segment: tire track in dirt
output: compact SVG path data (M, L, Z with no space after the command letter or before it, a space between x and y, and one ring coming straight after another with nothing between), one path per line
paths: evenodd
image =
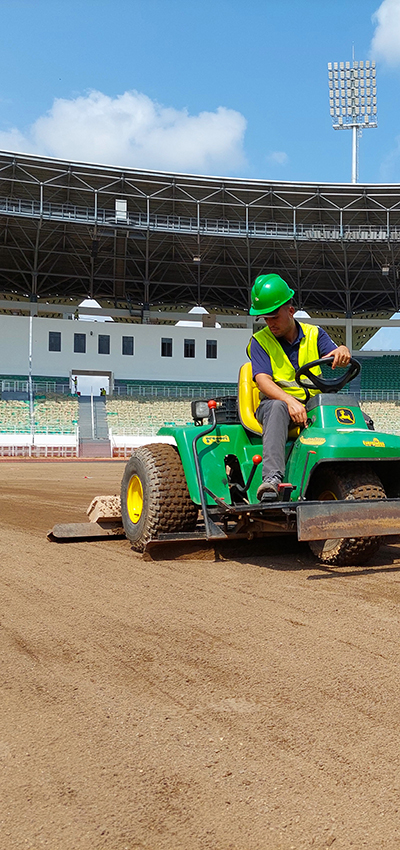
M146 562L132 552L126 540L52 545L44 536L55 521L82 521L84 508L96 494L117 492L122 468L111 464L83 465L3 466L0 493L0 656L3 708L0 729L0 782L2 835L6 849L49 847L53 850L133 850L280 850L360 847L397 849L400 836L398 803L400 786L398 663L400 548L385 546L366 569L320 569L306 549L292 541L271 541L263 548L239 546L234 560Z

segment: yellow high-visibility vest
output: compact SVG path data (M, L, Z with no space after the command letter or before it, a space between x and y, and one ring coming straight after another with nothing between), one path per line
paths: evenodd
M269 329L265 327L255 333L253 337L269 355L273 374L272 379L282 390L304 402L307 398L307 393L295 382L295 375L296 371L279 342ZM299 368L309 362L319 359L318 344L318 336L319 330L318 326L299 323L304 333L299 345L298 362ZM301 381L307 386L309 397L313 396L320 392L304 376ZM321 370L318 366L311 370L315 374L321 374ZM250 340L247 350L247 354L250 358Z

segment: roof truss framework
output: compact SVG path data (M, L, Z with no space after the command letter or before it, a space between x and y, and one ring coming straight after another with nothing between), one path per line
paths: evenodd
M262 271L277 271L296 289L298 305L311 312L331 310L346 315L374 311L395 312L399 306L400 235L400 186L381 186L295 184L171 174L74 163L8 153L0 154L0 290L33 300L82 299L87 296L141 309L174 304L186 309L200 303L208 309L247 312L252 281ZM127 201L127 217L117 215L115 201L120 198Z

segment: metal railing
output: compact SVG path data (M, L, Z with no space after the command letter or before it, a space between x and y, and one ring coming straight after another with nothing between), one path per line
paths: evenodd
M178 427L191 426L193 425L193 420L189 421L189 417L182 418L177 416L174 421L169 420L167 421L164 420L144 422L139 421L134 424L128 425L113 425L113 428L109 428L109 437L112 441L113 437L151 436L155 436L160 428L166 426Z
M145 398L152 399L159 398L178 399L211 398L217 396L232 396L237 394L237 386L232 384L207 387L179 386L114 385L113 397ZM344 389L362 400L400 401L400 390L378 390L365 389L354 393L350 386ZM70 394L71 390L68 384L60 384L55 381L33 382L33 390L35 394L45 393ZM0 384L2 392L19 392L28 393L28 380L2 380Z
M400 391L394 390L381 390L362 390L358 393L352 393L355 395L362 401L383 401L400 402Z
M56 446L14 445L8 446L4 445L0 445L0 457L50 457L54 458L59 457L78 457L79 453L79 446Z
M60 425L54 424L42 425L37 422L35 422L34 434L40 436L52 435L61 436L63 435L68 436L74 435L78 441L78 436L79 430L77 426ZM16 425L2 425L0 422L0 434L19 435L31 434L31 428L29 423Z
M187 399L200 398L209 398L224 396L233 396L237 395L237 385L223 385L209 388L205 387L195 388L191 387L167 386L158 387L148 386L142 386L130 387L129 385L125 387L114 387L114 396L146 398L150 399L155 398ZM400 401L400 390L385 390L381 389L373 390L368 389L355 391L354 392L350 385L343 388L342 393L348 393L362 400L391 401Z
M32 385L34 394L46 393L65 394L70 394L71 391L68 383L59 383L55 381L37 382L33 381ZM1 392L19 392L28 393L28 380L1 380Z
M175 386L151 386L141 385L131 386L127 385L125 386L114 386L113 396L119 396L145 398L167 398L176 399L211 398L215 396L232 395L237 395L237 385L222 385L209 388L205 387Z
M30 217L89 224L95 224L113 227L125 227L164 232L201 233L207 235L260 238L269 238L334 241L348 240L353 241L400 241L400 227L385 225L316 224L282 223L263 221L250 221L245 218L233 220L204 217L161 214L152 214L140 211L130 212L122 219L115 214L115 210L74 205L69 203L64 204L2 197L0 201L0 215Z

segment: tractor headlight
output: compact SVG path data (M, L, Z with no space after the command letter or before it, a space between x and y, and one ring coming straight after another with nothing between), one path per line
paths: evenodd
M208 418L210 411L208 406L208 402L204 400L196 400L191 402L191 410L192 416L195 422Z

